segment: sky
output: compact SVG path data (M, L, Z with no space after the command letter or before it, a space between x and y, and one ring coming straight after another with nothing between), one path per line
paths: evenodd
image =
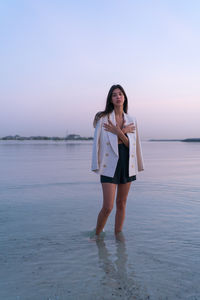
M104 110L108 91L113 84L121 84L125 90L128 97L129 114L136 117L140 135L142 139L157 138L177 138L200 137L200 1L196 0L165 0L161 1L127 0L95 0L73 1L59 0L55 1L49 0L0 0L0 105L0 137L18 134L22 136L42 135L63 137L72 133L84 136L92 136L94 132L92 124L94 116L98 111Z

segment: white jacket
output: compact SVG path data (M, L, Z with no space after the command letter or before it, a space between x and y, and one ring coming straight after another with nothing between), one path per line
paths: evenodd
M94 136L93 144L92 157L92 163L91 170L101 175L112 177L114 177L114 175L118 160L119 156L118 151L118 136L110 132L104 130L103 123L108 123L108 115L99 119L96 125ZM127 125L133 122L136 128L135 133L127 133L129 141L129 176L136 175L140 171L144 170L144 166L140 140L138 132L137 124L136 119L129 116L128 114L124 113L124 119ZM114 125L116 125L115 115L114 110L109 116L109 118Z

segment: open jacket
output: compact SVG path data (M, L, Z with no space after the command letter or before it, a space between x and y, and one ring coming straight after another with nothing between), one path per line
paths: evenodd
M118 160L119 156L118 149L118 136L110 132L104 130L103 123L108 123L108 115L99 119L96 125L94 135L92 155L92 163L91 170L101 175L112 177L114 177L114 175ZM124 113L124 119L126 125L133 122L136 128L135 133L126 133L129 140L129 176L136 175L140 171L144 170L144 166L140 140L138 132L137 123L135 118L128 115L128 114ZM109 118L114 125L116 125L115 115L114 110L109 116Z

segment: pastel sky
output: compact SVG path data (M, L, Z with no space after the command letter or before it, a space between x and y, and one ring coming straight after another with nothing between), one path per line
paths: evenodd
M104 109L108 91L111 85L118 83L123 86L127 94L129 102L129 113L135 116L138 122L140 133L142 139L155 138L177 138L200 137L200 0L170 0L151 1L137 0L103 0L99 1L89 0L79 1L53 0L1 0L0 5L0 68L1 101L0 118L0 136L13 135L17 134L27 136L34 135L65 136L70 133L74 133L89 136L93 135L92 121L96 112Z

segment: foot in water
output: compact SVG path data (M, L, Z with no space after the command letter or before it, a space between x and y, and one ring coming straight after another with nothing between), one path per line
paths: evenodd
M115 233L115 235L116 241L125 242L125 237L122 231L121 231L117 233Z
M102 239L105 237L105 232L103 228L102 232L98 235L96 235L96 228L90 232L90 239L95 239L93 240Z

